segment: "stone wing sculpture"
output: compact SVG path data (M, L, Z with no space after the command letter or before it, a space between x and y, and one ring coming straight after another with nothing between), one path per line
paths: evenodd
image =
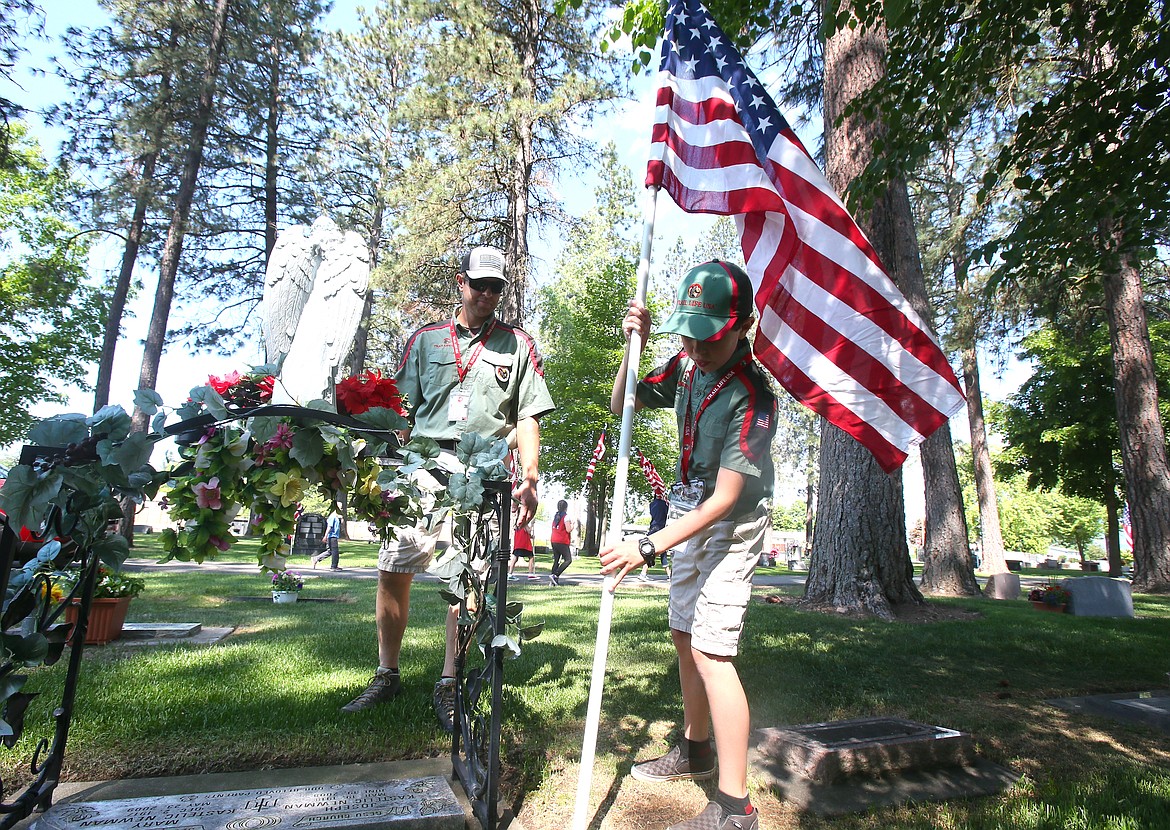
M333 387L352 348L362 316L369 279L368 249L360 234L352 231L343 233L330 218L322 216L311 227L295 226L280 233L267 269L263 302L266 363L283 362L272 402L305 404L314 399L333 400Z

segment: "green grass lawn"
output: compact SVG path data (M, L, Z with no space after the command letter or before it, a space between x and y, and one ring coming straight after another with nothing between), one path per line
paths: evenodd
M887 809L827 821L798 813L757 786L753 794L767 828L1090 828L1130 830L1170 826L1170 737L1152 730L1064 712L1043 702L1048 698L1165 687L1170 637L1170 598L1137 596L1135 620L1097 619L1035 612L1026 602L932 600L940 608L977 612L969 619L910 624L851 618L761 601L776 589L757 589L738 665L758 727L884 715L902 717L972 733L981 756L1023 774L1020 784L1001 796ZM67 779L85 780L433 757L449 753L450 740L435 725L429 698L441 665L443 604L434 581L416 585L402 663L404 694L392 703L355 715L338 711L364 684L377 661L372 617L375 580L350 578L292 563L309 577L300 603L274 606L263 574L146 572L147 591L131 604L129 619L235 627L219 645L107 646L88 650L66 758ZM544 632L507 666L503 801L518 807L529 830L563 828L572 813L599 598L596 586L551 587L510 582L509 597L525 602L525 623L545 622ZM630 762L659 753L680 715L678 680L665 623L665 590L632 584L620 590L615 608L595 777L595 806L610 795L606 827L663 826L687 815L637 817L632 801L646 802L652 791L625 784ZM46 692L30 709L30 733L3 761L0 773L10 787L19 781L54 696L64 668L33 669L27 689ZM376 549L366 543L342 543L344 568L374 568ZM255 562L247 544L223 557L225 561ZM703 798L700 788L688 783L680 799ZM134 555L151 557L150 539L140 539ZM575 561L573 571L595 570L595 558Z

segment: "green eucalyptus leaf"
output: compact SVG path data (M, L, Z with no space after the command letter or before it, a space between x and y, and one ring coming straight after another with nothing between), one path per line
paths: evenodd
M494 637L491 642L491 647L495 649L505 648L510 652L512 657L518 657L521 652L519 644L510 637L504 634L499 634Z
M121 534L112 533L93 544L93 553L104 563L112 568L117 569L124 563L129 553L128 541Z
M382 407L374 407L356 417L364 424L369 424L373 429L384 430L399 430L407 428L409 424L407 419L393 410Z
M92 434L105 434L106 438L116 441L120 441L126 438L131 433L132 423L130 415L119 405L107 405L86 420Z
M57 468L43 477L38 475L28 466L20 465L10 470L4 486L0 490L0 509L7 515L10 525L17 528L26 527L35 530L39 529L43 522L45 513L51 501L59 495L63 481L63 477Z
M324 441L319 430L312 427L301 426L296 429L289 456L303 468L311 468L318 464L324 456Z
M140 388L134 392L134 402L135 406L143 411L147 416L151 416L155 415L163 404L163 399L155 389L149 388Z
M29 433L29 439L32 444L47 447L64 447L71 443L76 443L84 440L90 435L86 423L86 416L76 413L69 413L52 417L36 424Z
M545 624L543 622L527 626L521 627L519 633L522 641L527 641L537 638L544 628Z
M456 595L456 594L445 588L441 588L439 592L441 597L452 606L457 606L461 603L462 598Z
M190 397L195 404L200 404L211 415L218 420L227 419L230 414L227 410L223 399L210 385L191 388Z
M151 422L151 431L160 436L165 435L165 426L167 418L167 414L165 410L160 409L155 414Z

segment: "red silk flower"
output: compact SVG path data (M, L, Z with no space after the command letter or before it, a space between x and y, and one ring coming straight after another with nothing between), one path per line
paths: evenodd
M358 415L377 407L393 410L403 417L407 416L401 395L394 380L382 376L380 371L368 371L346 378L335 385L339 409L350 415Z

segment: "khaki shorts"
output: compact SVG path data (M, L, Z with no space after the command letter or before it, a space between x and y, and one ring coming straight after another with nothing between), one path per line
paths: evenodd
M721 656L736 656L752 587L751 582L763 545L764 534L771 518L762 510L759 515L742 521L722 521L689 540L684 549L676 549L670 582L669 625L671 629L691 633L691 647L703 653Z
M449 509L436 513L434 493L445 489L446 485L426 471L419 470L411 476L423 492L422 507L422 518L416 527L398 527L395 538L383 544L379 552L378 570L396 573L423 573L430 566L436 549L440 541L450 542L452 521ZM446 467L450 468L452 460L458 466L454 456L444 453L440 457Z

